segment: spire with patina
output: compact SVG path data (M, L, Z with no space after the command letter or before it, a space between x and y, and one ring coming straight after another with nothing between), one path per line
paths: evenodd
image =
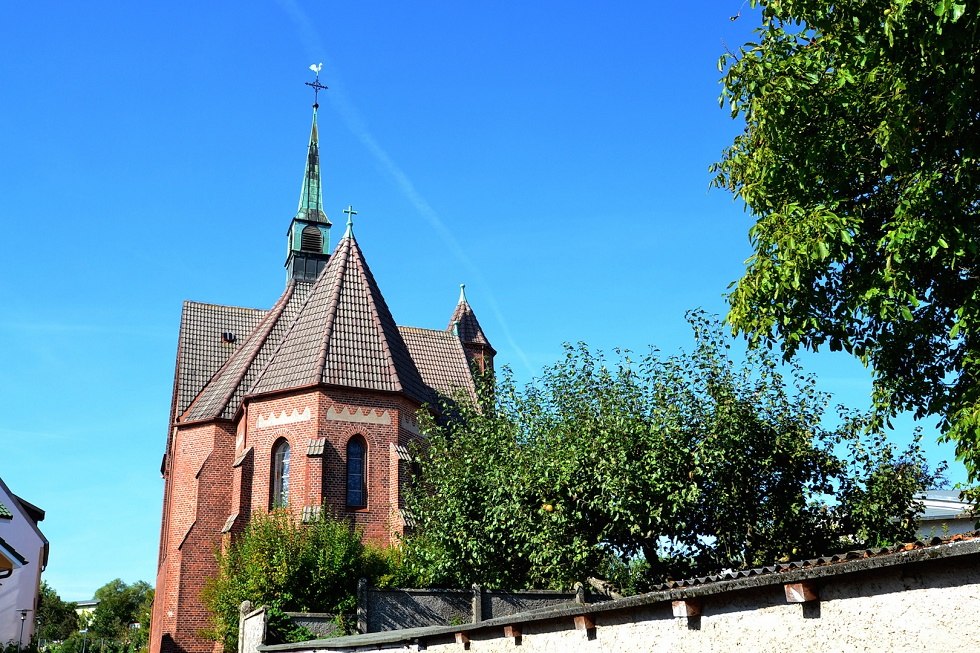
M309 67L316 75L314 82L306 82L314 91L313 117L306 164L297 212L291 222L287 235L287 243L288 251L286 265L289 279L301 281L313 281L326 265L329 255L329 233L331 224L323 208L323 204L319 158L317 116L318 106L318 92L328 87L319 82L319 74L323 64L314 64Z

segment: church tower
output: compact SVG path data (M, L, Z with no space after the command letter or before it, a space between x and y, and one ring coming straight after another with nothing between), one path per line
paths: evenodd
M330 222L322 205L316 100L299 205L288 229L287 287L269 310L187 301L181 313L170 424L163 462L164 496L156 590L150 634L150 653L214 653L216 645L201 634L210 628L210 617L200 600L203 587L217 572L214 551L234 541L255 514L283 508L304 521L324 510L361 528L365 538L386 545L405 532L402 489L410 477L410 445L423 440L416 414L425 406L438 406L441 397L477 396L473 371L490 369L494 352L462 293L449 330L397 326L354 232L351 205L346 232L328 255ZM310 84L316 93L325 88L318 79Z
M287 234L287 258L285 266L287 270L287 279L302 281L313 281L324 268L329 257L329 238L331 223L324 211L321 184L317 116L319 106L316 98L313 107L313 117L305 169L297 211L290 224ZM326 89L318 80L319 69L316 69L317 77L315 81L307 84L313 87L317 96L320 89Z

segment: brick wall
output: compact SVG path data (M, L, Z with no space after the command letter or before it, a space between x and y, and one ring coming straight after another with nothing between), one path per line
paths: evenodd
M230 508L230 488L234 430L229 423L216 422L177 428L168 457L165 479L164 506L164 528L161 543L161 555L151 628L151 653L169 653L173 651L210 651L213 645L199 636L199 631L208 627L209 620L200 600L200 593L207 578L212 577L214 572L213 551L220 542L220 532Z
M319 388L247 400L235 424L222 421L177 427L167 459L161 551L151 635L151 653L208 653L214 645L198 635L210 625L199 595L207 579L216 575L215 548L228 543L228 538L242 532L251 514L268 511L272 505L273 449L284 440L290 446L289 508L297 515L325 504L337 515L348 518L364 530L366 539L385 544L404 530L398 509L402 501L401 485L407 480L408 467L399 457L394 445L406 447L419 437L413 421L418 406L399 395ZM367 506L354 508L346 505L347 443L357 436L366 443Z

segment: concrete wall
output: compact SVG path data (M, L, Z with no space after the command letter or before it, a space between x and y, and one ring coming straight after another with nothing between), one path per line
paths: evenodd
M568 604L464 625L438 626L374 633L293 644L259 647L259 653L320 653L406 649L448 653L462 650L496 652L540 652L598 653L626 651L664 652L797 651L813 652L974 650L980 640L980 537L979 531L934 545L907 545L889 549L862 551L724 575L713 581L697 579L646 594L593 604Z
M802 604L788 604L780 583L704 599L701 617L674 617L670 601L595 614L595 629L576 629L573 617L533 621L521 624L520 651L607 652L619 651L690 652L743 650L820 652L958 650L980 644L980 571L975 564L966 568L937 565L927 569L911 570L899 567L844 583L828 582L820 587L820 601ZM505 636L502 628L468 633L470 651L514 651L515 638ZM453 633L426 639L426 651L435 652L462 650Z

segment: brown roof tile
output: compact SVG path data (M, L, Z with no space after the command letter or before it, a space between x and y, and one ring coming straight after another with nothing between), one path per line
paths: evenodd
M185 301L182 309L175 377L175 416L181 415L209 381L247 337L266 314L266 310ZM233 339L230 343L223 338L223 334L231 334Z
M291 281L276 304L263 318L198 395L180 419L185 422L208 420L220 417L231 420L241 404L243 398L281 340L286 329L305 301L310 285Z
M475 400L475 388L471 372L459 338L452 332L401 326L399 330L410 353L426 385L445 396L453 397L462 391Z
M478 321L473 310L467 301L461 289L459 301L450 320L447 331L455 331L462 342L468 344L477 344L482 345L493 351L491 346Z
M260 394L321 383L353 388L403 393L419 402L427 400L429 393L406 347L358 245L351 234L342 239L324 271L314 284L307 301L301 309L266 367L259 376L249 394Z
M742 570L727 570L704 576L678 580L669 580L653 589L664 590L689 587L721 581L764 575L785 573L800 569L809 569L867 559L894 556L905 552L922 550L958 542L980 540L980 531L973 531L968 533L958 534L945 538L935 537L925 540L920 540L890 546L848 551L816 558L778 563L762 567Z
M435 403L438 394L454 397L462 391L475 399L475 388L460 338L452 332L410 327L397 327L355 239L350 234L342 239L320 277L313 283L290 282L275 306L268 311L186 302L182 316L175 391L176 414L183 423L234 417L245 397L320 384L401 393L421 403ZM490 346L463 296L453 318L460 316L460 331L474 342ZM222 341L222 331L234 334L233 342Z

